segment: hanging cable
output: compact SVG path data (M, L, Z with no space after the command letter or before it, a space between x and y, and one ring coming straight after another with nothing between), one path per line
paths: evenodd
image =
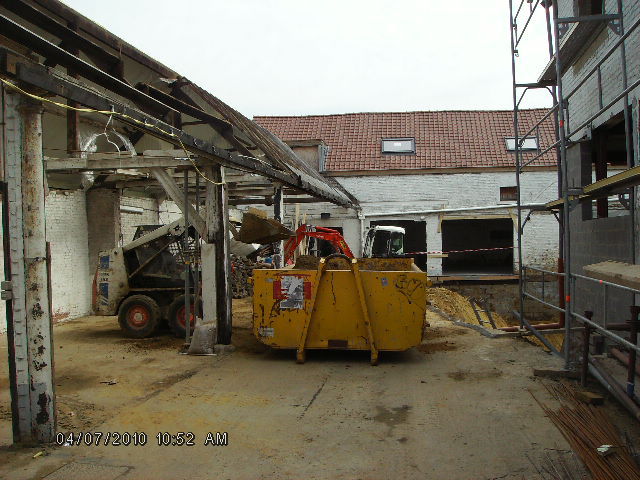
M0 82L26 96L39 101L49 103L64 109L85 113L96 113L109 116L105 129L105 136L107 136L107 142L112 143L106 134L106 131L111 120L114 115L124 118L131 122L147 128L153 128L166 135L177 140L181 148L184 152L187 160L191 163L198 174L206 181L214 185L223 185L227 182L217 182L212 180L202 173L188 152L180 137L171 131L166 131L156 125L147 122L143 122L124 113L118 112L114 110L101 110L83 107L75 107L43 97L31 93L19 87L13 83L1 77Z

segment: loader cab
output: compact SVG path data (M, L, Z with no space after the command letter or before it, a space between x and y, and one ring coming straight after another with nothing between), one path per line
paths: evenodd
M389 226L374 226L369 229L366 234L363 253L363 257L372 258L390 258L404 256L404 241L405 229L401 227Z

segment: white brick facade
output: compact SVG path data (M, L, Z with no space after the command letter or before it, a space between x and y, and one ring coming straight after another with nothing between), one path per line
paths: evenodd
M96 263L89 258L89 227L87 213L86 191L82 190L50 190L46 200L47 241L50 242L52 259L51 272L53 315L54 321L62 321L90 314L91 310L92 281ZM158 223L158 203L154 198L124 197L107 190L103 192L93 190L94 201L101 204L93 213L117 211L114 202L119 201L119 205L135 206L144 209L142 214L120 212L120 237L125 243L131 241L137 225ZM6 331L5 312L5 303L0 301L0 332ZM111 222L112 218L104 216L97 224ZM99 237L101 230L98 224L94 235ZM0 245L0 268L2 268L2 245ZM117 234L109 240L115 245ZM110 235L105 230L104 235Z
M159 224L159 214L158 201L153 198L122 196L120 200L120 206L135 207L143 209L142 214L126 212L121 210L120 214L121 218L121 245L125 245L132 241L138 225L155 225Z
M485 169L474 173L462 173L395 175L380 175L337 177L338 181L359 200L365 218L362 222L355 217L357 212L325 203L300 205L300 222L303 214L307 214L307 223L343 228L344 237L356 255L361 255L361 228L367 228L372 220L420 220L426 222L428 251L442 251L442 234L438 231L441 218L440 213L424 213L407 215L401 212L494 206L516 202L500 202L500 187L515 186L515 173ZM526 225L523 247L524 264L555 267L558 255L558 223L551 213L535 213ZM545 203L558 198L557 187L557 173L552 170L535 170L522 174L522 204ZM476 210L464 212L443 212L444 219L462 216L505 215L515 219L516 211L512 208L494 210ZM442 259L433 257L428 260L428 274L442 275ZM287 205L287 221L291 222L294 215L294 205ZM393 216L377 216L378 213L399 212ZM328 220L319 218L323 212L332 214ZM514 245L517 245L517 233L514 227ZM518 259L518 251L514 250L514 259Z

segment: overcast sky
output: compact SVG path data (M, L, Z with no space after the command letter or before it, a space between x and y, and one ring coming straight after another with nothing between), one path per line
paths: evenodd
M154 58L203 87L246 115L299 115L378 111L446 110L459 109L512 109L508 0L461 0L445 2L426 0L381 1L375 0L184 0L180 2L160 0L63 0L70 6ZM520 81L534 82L548 59L542 9L521 47L518 68ZM526 96L525 106L549 106L548 94Z

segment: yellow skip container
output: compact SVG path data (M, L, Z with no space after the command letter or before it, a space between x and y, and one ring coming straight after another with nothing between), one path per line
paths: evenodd
M352 259L340 254L335 254L321 260L316 270L279 269L271 270L254 270L253 325L254 334L261 342L274 348L297 350L297 363L304 363L306 349L342 349L371 351L371 365L377 365L379 351L403 351L420 344L423 338L426 303L426 289L430 284L426 274L414 268L412 259Z

